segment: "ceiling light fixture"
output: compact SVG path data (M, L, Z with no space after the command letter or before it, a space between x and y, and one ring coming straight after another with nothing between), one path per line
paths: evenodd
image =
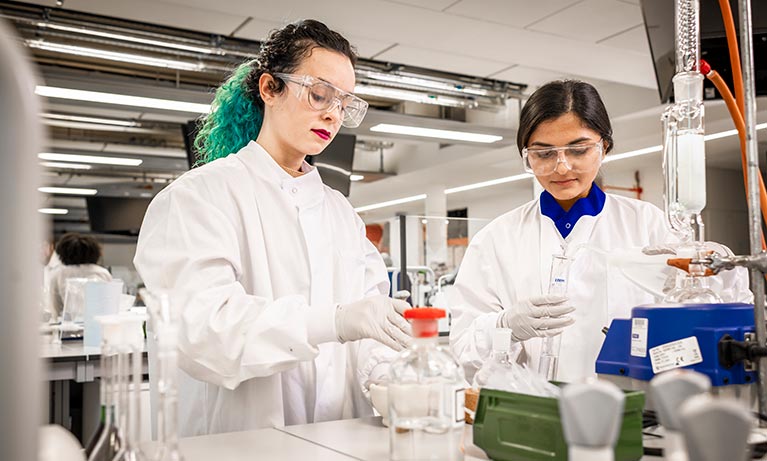
M113 61L130 63L148 66L179 70L196 71L202 71L205 67L202 63L198 63L160 58L156 58L144 55L110 51L102 49L69 45L44 41L37 39L35 40L26 40L26 45L31 48L54 52Z
M389 83L394 85L398 85L421 88L425 88L440 91L478 96L487 96L489 93L486 89L478 88L459 83L453 83L442 81L397 74L392 74L362 70L358 70L358 75L371 80Z
M349 177L350 181L355 182L364 180L365 176L364 175L356 174L351 174Z
M210 112L210 104L203 104L179 101L126 95L81 90L37 85L35 93L44 97L83 101L137 107L167 110L202 114Z
M418 136L428 138L448 139L456 141L463 141L476 142L488 144L500 141L504 137L490 134L474 133L463 131L441 130L430 128L423 128L415 126L399 125L393 125L386 123L380 123L370 128L370 131L380 133L403 134L409 136Z
M426 194L420 194L412 196L388 201L370 205L355 208L355 211L359 213L373 210L386 207L422 200L426 199Z
M58 215L64 215L68 214L69 209L55 208L40 208L39 207L38 212L45 214Z
M468 132L457 131L425 128L401 125L385 124L378 124L369 129L373 132L380 132L394 134L454 140L483 143L493 143L502 140L502 136Z
M414 102L424 104L438 105L448 107L455 107L474 108L478 106L478 102L468 99L464 99L448 96L426 93L395 88L391 88L361 84L355 85L355 94L365 96L370 96L396 100Z
M50 194L73 195L82 195L89 196L96 195L98 191L96 189L84 188L53 187L39 187L38 190L40 192Z
M137 122L128 120L111 119L107 118L82 116L63 114L43 113L41 117L48 120L55 120L68 121L116 126L127 127L136 127L140 125Z
M108 38L147 45L151 45L191 52L210 54L216 53L216 51L210 48L179 43L157 40L144 38L123 34L91 29L82 28L44 22L38 22L36 25L41 28L45 28L70 32L86 35Z
M128 166L138 166L143 163L143 159L116 157L112 157L74 154L52 153L39 153L38 158L42 160L65 162L75 162L107 165Z
M74 169L88 170L92 168L92 165L74 163L54 162L40 162L40 165L46 167L51 168Z

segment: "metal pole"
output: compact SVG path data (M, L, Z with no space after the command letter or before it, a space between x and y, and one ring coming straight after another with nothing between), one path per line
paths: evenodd
M741 64L743 71L745 102L746 147L749 206L749 230L751 254L756 255L761 253L761 228L758 150L756 132L756 106L754 76L751 8L750 0L739 0L739 4ZM767 342L767 327L765 323L765 283L764 275L761 271L751 268L750 273L751 287L754 297L755 326L759 345L764 346ZM767 410L767 357L760 357L758 364L758 394L759 412L764 415Z
M398 290L411 290L410 283L407 273L407 251L406 220L407 216L403 213L398 216L399 220L400 236L400 277L398 281Z

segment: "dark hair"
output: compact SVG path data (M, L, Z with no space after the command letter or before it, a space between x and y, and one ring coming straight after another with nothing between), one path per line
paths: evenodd
M238 151L252 140L256 139L263 123L264 105L259 89L259 79L263 74L284 73L292 73L315 48L321 48L340 53L347 57L355 66L357 58L356 51L344 37L319 21L307 19L297 22L271 32L267 39L262 45L258 58L241 64L217 90L209 113L200 120L200 127L194 142L195 147L201 155L201 163L206 163ZM277 93L283 92L285 85L283 81L275 78L271 89Z
M101 247L98 241L94 238L90 236L74 233L68 233L63 236L57 244L55 250L64 265L91 264L96 264L101 257Z
M573 80L563 80L550 82L542 86L533 93L527 101L521 111L519 127L517 134L517 146L520 152L526 147L532 134L541 123L554 119L571 112L578 116L587 127L597 132L606 143L606 152L610 152L613 147L612 128L609 116L602 100L596 89L589 83Z

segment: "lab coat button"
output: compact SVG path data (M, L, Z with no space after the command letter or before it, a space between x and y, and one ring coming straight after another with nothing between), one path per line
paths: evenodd
M291 189L291 193L294 194L296 194L298 191L298 189L294 187L294 188Z

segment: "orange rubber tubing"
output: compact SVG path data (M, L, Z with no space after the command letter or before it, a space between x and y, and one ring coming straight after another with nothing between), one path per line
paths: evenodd
M726 104L738 132L740 142L741 156L744 178L744 183L746 191L746 197L748 201L748 181L746 169L747 168L745 129L745 123L731 92L722 78L715 70L712 70L705 76L711 81L722 96ZM760 190L760 206L763 218L767 221L767 190L760 174L758 177ZM762 248L767 249L764 236L762 234Z
M744 114L744 97L743 80L741 68L739 49L734 22L729 0L719 0L720 10L723 18L728 46L730 62L732 71L733 80L735 95L740 114Z

